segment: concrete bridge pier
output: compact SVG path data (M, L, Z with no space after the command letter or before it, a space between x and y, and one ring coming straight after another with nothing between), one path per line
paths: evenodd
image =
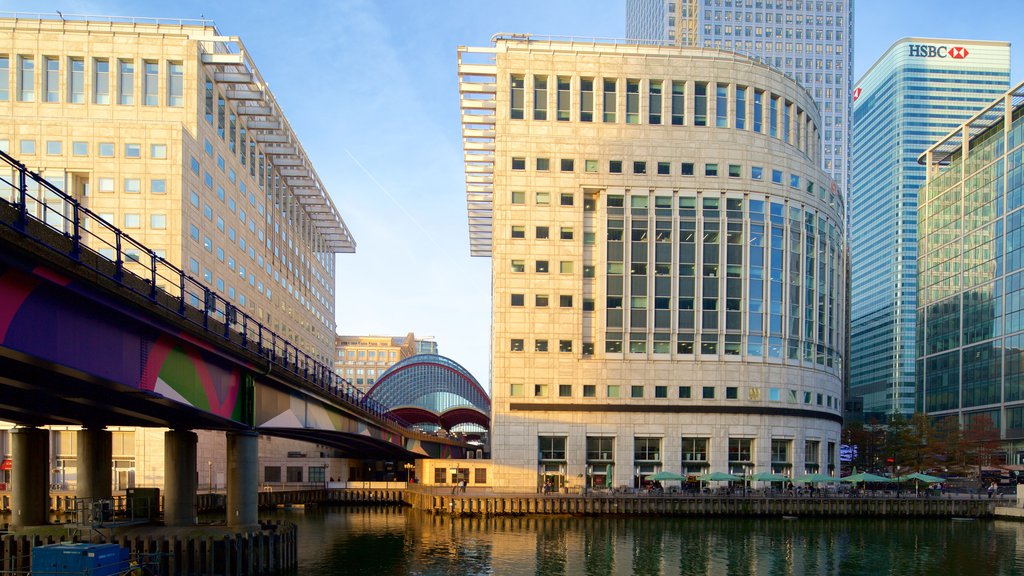
M164 522L166 526L190 526L196 524L196 512L195 505L197 489L197 468L196 464L198 436L189 430L171 430L165 433L165 459L164 508Z
M78 453L77 468L77 497L91 499L110 499L112 495L112 433L100 427L88 427L77 432Z
M12 445L12 493L11 504L12 518L11 523L14 531L27 527L47 524L49 503L49 472L50 468L49 447L49 431L38 428L16 428L11 431Z
M258 525L258 433L254 431L232 431L227 433L227 496L226 500L227 526L234 528L246 528Z

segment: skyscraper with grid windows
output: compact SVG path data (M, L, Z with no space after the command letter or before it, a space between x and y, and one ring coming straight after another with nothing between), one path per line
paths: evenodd
M851 362L849 393L863 399L864 418L883 420L895 414L909 417L915 410L915 360L917 336L915 329L918 289L918 193L926 178L926 168L916 162L925 149L1006 91L1009 85L1010 47L1006 42L905 38L895 42L855 85L853 96L852 216L851 239L852 257Z

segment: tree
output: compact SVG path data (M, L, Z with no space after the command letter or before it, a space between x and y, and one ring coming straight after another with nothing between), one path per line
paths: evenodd
M951 468L956 471L963 472L966 465L966 447L961 427L957 415L952 415L940 418L936 423L933 436L926 449L936 461L936 465L941 465L946 468Z
M999 431L991 417L983 414L971 418L968 422L963 434L964 439L967 465L980 467L993 464L993 456L1002 450Z

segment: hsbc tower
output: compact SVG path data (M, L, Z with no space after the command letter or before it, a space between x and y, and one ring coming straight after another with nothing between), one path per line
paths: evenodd
M1010 44L1005 42L920 38L905 38L894 43L854 86L852 112L851 171L851 338L849 396L862 399L865 419L884 421L896 414L906 417L924 408L916 396L918 337L915 329L918 282L918 193L926 178L926 169L916 161L926 149L1009 89ZM961 327L950 328L950 338L960 338ZM996 195L1002 182L992 184Z

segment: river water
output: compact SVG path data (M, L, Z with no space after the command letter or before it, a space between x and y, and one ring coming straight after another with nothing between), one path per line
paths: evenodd
M299 576L370 575L679 575L839 575L846 576L909 575L933 576L960 575L1001 576L1024 575L1024 523L993 521L779 518L611 517L526 517L448 518L404 508L332 508L278 513L279 517L299 525Z

